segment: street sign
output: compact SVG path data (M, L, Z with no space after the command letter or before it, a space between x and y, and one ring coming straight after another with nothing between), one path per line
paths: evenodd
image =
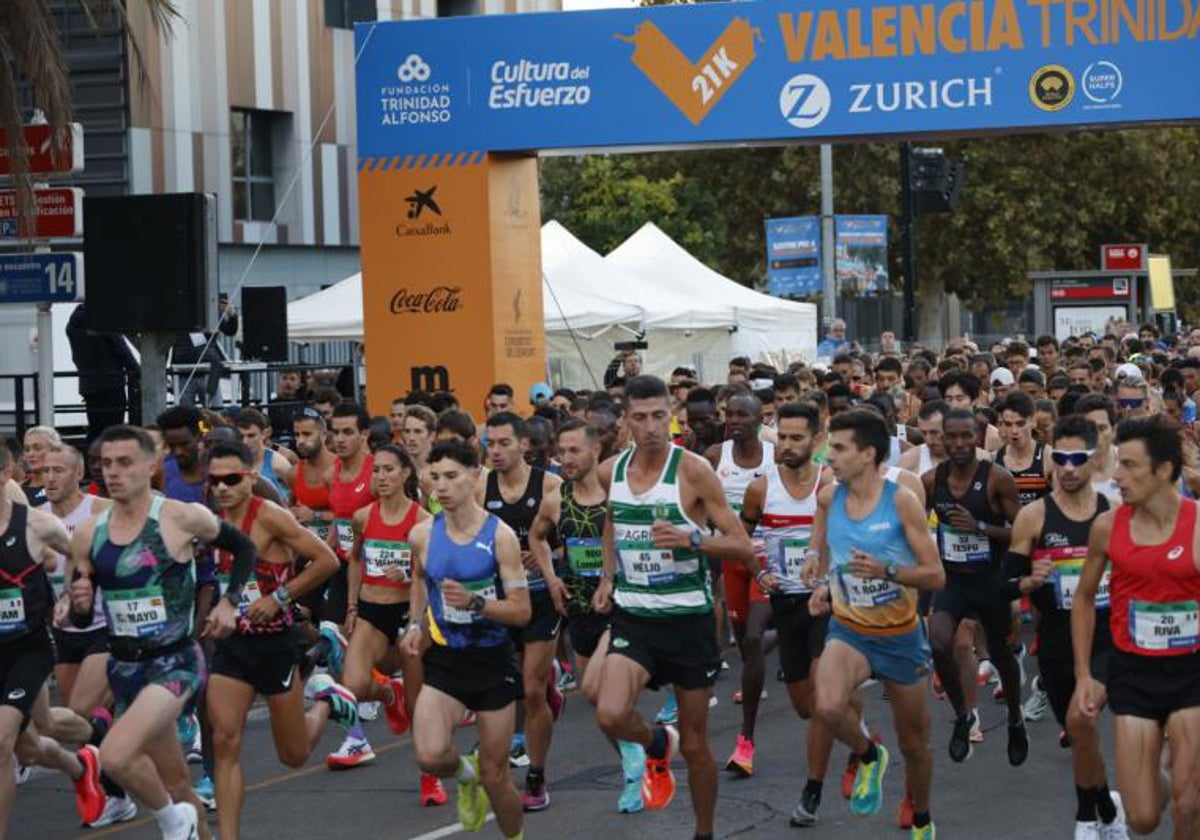
M53 253L19 254L0 254L0 304L61 303L81 301L84 297L82 252L58 252Z
M28 170L30 174L58 173L63 174L81 172L84 167L83 129L80 123L71 123L64 145L57 149L53 148L51 127L47 124L26 125L22 128L26 150ZM6 131L0 130L0 175L11 175L11 163L8 156Z
M1101 249L1101 269L1107 271L1132 271L1136 272L1145 271L1147 266L1148 245L1143 243L1135 244L1111 244L1103 245Z
M60 188L34 189L35 208L35 230L31 233L22 230L17 205L16 190L0 190L0 239L12 239L24 235L34 239L46 239L78 237L82 235L83 225L82 202L83 192L80 188L64 187Z
M1056 278L1051 281L1050 297L1054 300L1107 299L1120 298L1128 298L1130 293L1130 278L1126 277L1073 277L1071 278Z

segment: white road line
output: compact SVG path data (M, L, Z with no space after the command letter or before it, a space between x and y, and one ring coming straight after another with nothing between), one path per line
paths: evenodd
M423 834L408 839L410 840L437 840L457 834L464 831L461 823L457 822L454 824ZM493 813L489 813L485 820L485 823L494 820L495 816Z

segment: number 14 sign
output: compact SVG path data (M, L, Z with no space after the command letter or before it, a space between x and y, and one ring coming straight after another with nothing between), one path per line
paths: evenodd
M53 253L19 254L0 254L0 304L57 303L83 301L83 263L82 254L78 252L57 252Z

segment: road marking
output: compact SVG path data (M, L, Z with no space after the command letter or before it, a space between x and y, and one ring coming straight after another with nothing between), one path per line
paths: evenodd
M461 832L465 830L460 822L455 823L436 830L409 838L409 840L440 840L440 838L448 837ZM485 824L495 819L494 813L489 813L485 820Z
M248 794L320 772L331 772L322 761L321 763L280 774L246 786L244 793ZM96 840L100 838L116 836L130 830L147 826L155 822L153 815L87 833L88 840ZM401 740L393 742L374 750L377 756L394 751L411 743L411 738L407 736ZM243 813L248 812L247 803L243 804ZM439 834L438 837L447 836Z

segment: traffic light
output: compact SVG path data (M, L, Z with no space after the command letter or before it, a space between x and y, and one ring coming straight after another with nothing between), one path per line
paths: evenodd
M961 192L965 171L964 163L947 160L943 150L935 148L914 148L910 154L910 188L913 192L917 213L949 212L955 209Z

